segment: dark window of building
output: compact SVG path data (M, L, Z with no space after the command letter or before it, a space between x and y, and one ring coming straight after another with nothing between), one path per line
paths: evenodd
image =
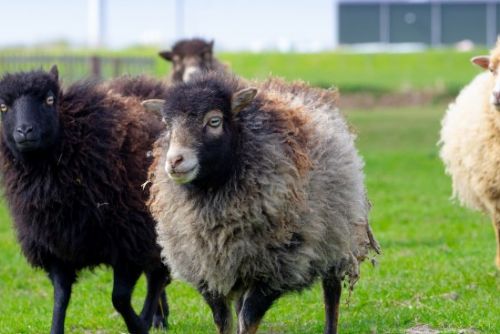
M390 9L389 39L391 43L406 43L410 42L431 44L431 8L429 4L394 4L389 7Z
M357 43L380 42L380 16L379 5L357 5L341 4L339 8L339 42L344 44Z
M500 4L496 5L496 34L497 36L500 35Z
M442 16L442 44L452 44L460 41L466 39L470 40L477 44L486 45L487 41L486 40L486 4L442 4L441 10Z

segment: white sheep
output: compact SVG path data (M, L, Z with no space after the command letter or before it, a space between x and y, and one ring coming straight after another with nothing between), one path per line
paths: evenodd
M487 213L492 221L497 242L496 265L500 270L500 76L498 75L500 59L500 40L489 56L480 56L470 59L473 63L489 71L480 74L460 92L454 103L450 105L442 122L441 137L439 143L441 147L440 155L446 167L446 171L452 178L453 196L459 199L462 205Z

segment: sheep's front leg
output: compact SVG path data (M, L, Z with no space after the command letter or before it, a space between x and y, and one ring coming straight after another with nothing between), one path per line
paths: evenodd
M339 306L342 288L341 281L338 277L331 273L327 276L329 277L324 277L322 281L324 298L325 314L325 323L324 334L336 334L337 330L339 311Z
M170 281L170 276L168 268L164 266L146 272L147 280L147 294L140 317L150 329L152 323L155 328L162 328L166 329L168 324L167 321L169 310L166 297L165 288Z
M72 286L76 279L76 273L74 269L68 268L59 262L54 262L49 269L49 276L54 288L54 302L52 322L51 330L51 334L64 334L64 325L66 313L71 294Z
M496 238L496 255L495 262L498 269L500 270L500 219L497 214L497 218L492 220L493 224L493 227Z
M230 310L230 304L227 297L217 293L213 292L209 292L201 288L199 289L205 300L211 309L213 316L214 321L218 329L219 334L230 334L232 331L232 318Z
M168 325L169 307L167 299L166 291L164 290L163 290L160 296L160 298L158 302L158 306L156 310L155 314L153 318L153 328L158 329L168 329Z
M281 296L281 293L269 289L265 284L257 283L244 293L240 311L238 315L238 334L255 334L261 321L268 309L272 306L273 302Z
M148 329L146 323L136 314L132 307L131 302L132 292L137 281L141 274L141 270L130 265L124 264L119 266L114 267L114 282L112 294L112 301L115 308L122 316L127 326L128 330L131 334L148 334Z

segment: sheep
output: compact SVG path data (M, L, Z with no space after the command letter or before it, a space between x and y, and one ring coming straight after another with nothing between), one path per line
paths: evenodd
M170 52L169 50L159 52L160 56L167 61L172 62L173 68L169 76L169 81L173 83L183 82L187 82L193 78L197 74L207 71L216 71L224 73L228 72L227 66L219 62L213 55L213 50L214 40L208 42L202 39L195 38L181 40L175 43Z
M453 197L458 198L461 204L470 208L481 211L489 215L493 224L497 246L495 262L498 269L500 269L500 174L499 170L500 162L500 78L498 74L500 61L500 40L489 56L478 56L471 59L473 63L488 71L477 75L459 94L455 101L449 107L442 121L442 126L439 143L440 147L440 156L445 166L446 171L452 178Z
M379 249L368 223L369 203L365 194L363 164L354 145L354 137L336 106L337 92L313 88L299 82L288 84L281 80L272 78L257 85L259 90L232 76L209 73L192 81L169 88L163 101L143 101L148 110L162 110L167 129L154 146L149 179L152 184L148 204L157 222L157 234L163 257L177 276L195 286L203 296L210 307L219 333L227 334L232 331L230 305L235 298L239 334L255 333L262 318L273 302L285 293L310 287L317 278L322 279L326 312L325 334L336 333L342 279L348 278L352 288L359 275L359 265L371 249L378 253Z
M145 75L135 76L123 75L101 83L102 86L107 90L107 94L118 94L127 97L134 97L140 101L162 97L166 91L167 87L166 83L162 81Z
M57 67L53 66L49 72L39 70L4 75L0 81L0 110L1 114L0 159L1 182L22 251L30 264L47 272L54 288L54 303L51 334L64 333L64 322L72 287L80 270L104 264L113 268L114 278L112 301L115 308L122 316L130 333L146 334L152 324L156 327L167 326L168 306L164 289L170 279L169 269L162 263L160 249L156 242L155 222L145 203L149 189L143 190L141 186L147 179L147 170L152 159L145 156L162 129L158 116L146 111L141 105L139 99L128 93L131 97L110 93L106 85L90 81L76 83L64 90L60 86ZM131 293L142 272L146 273L148 283L147 294L141 314L137 316L131 305ZM131 82L139 90L141 79Z

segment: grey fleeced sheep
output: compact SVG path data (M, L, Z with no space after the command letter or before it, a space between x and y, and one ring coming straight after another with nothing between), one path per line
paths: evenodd
M371 250L380 251L368 223L369 206L364 185L363 163L354 145L354 136L337 108L337 92L312 88L302 83L287 84L274 78L257 85L259 92L235 78L211 73L186 84L181 84L168 89L162 111L168 126L164 136L156 142L154 152L155 161L150 170L151 189L150 208L158 223L157 230L163 256L176 274L199 289L210 306L220 333L231 333L230 302L236 298L240 334L255 333L261 319L274 301L288 291L299 291L310 286L318 278L322 279L327 313L325 333L336 333L338 310L342 279L347 277L352 285L358 279L360 263ZM158 107L158 101L152 101L150 108Z

